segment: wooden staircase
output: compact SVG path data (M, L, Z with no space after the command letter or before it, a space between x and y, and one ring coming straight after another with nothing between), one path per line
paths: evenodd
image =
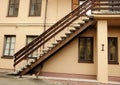
M81 17L90 9L94 6L94 0L86 0L85 2L70 13L64 17L55 24L49 28L49 29L44 32L34 40L30 43L24 47L16 53L15 52L14 59L14 67L26 59L28 59L28 63L21 68L22 69L17 69L15 72L16 75L20 75L31 74L39 74L40 70L42 67L42 63L46 61L48 59L55 53L68 43L78 35L86 29L95 22L94 21L94 20L88 17L84 18L80 20L78 19ZM29 59L29 57L28 56L32 53L36 51L37 50L39 50L40 51L38 56L33 58L34 59ZM75 23L76 22L78 23Z

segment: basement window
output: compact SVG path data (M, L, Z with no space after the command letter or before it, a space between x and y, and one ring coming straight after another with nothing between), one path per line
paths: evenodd
M93 38L91 37L80 37L79 40L79 55L78 62L81 63L93 63Z

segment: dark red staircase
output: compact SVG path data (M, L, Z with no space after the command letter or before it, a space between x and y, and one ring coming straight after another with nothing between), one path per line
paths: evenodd
M44 62L51 57L55 53L68 43L78 35L81 33L91 25L94 23L94 20L90 18L82 19L81 21L78 19L84 15L85 17L85 13L93 7L94 5L95 0L86 0L85 2L70 13L64 17L52 26L49 29L44 32L34 40L30 43L24 47L16 53L15 52L14 59L14 67L26 59L28 59L28 63L25 65L20 69L16 69L16 75L33 74L37 74L39 73L41 68L42 68L42 63ZM39 54L38 56L33 58L34 59L29 59L28 55L29 56L32 53L36 51L36 50L38 51L39 49ZM78 23L75 23L76 22Z

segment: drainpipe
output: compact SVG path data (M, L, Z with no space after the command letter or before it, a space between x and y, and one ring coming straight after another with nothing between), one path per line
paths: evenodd
M48 0L46 0L45 11L44 24L44 33L46 29L46 24L47 14L48 2ZM45 47L45 45L43 45L43 50Z
M46 29L46 25L47 13L48 4L48 0L46 0L46 4L45 11L44 23L44 32Z

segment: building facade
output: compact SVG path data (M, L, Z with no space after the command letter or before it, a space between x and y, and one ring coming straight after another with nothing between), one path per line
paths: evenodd
M120 3L118 0L114 1L111 0L105 9L102 5L106 5L108 1L104 2L104 0L100 0L100 1L95 2L96 7L92 9L86 10L90 12L88 12L84 15L78 18L78 19L68 26L68 28L72 28L83 19L86 18L86 14L90 19L91 17L94 19L94 23L86 28L83 32L79 33L74 39L70 40L70 42L61 47L58 51L51 55L51 57L43 62L42 63L42 67L39 73L40 76L66 77L81 78L85 78L98 80L98 82L106 83L109 81L120 81L120 64L119 66L120 58L120 48L119 50L120 44L119 45L120 39L120 12L119 7L120 9ZM14 63L14 59L17 58L13 55L18 51L36 38L41 34L43 33L52 26L63 17L70 13L70 12L76 8L82 3L85 1L81 0L27 0L0 0L0 35L0 68L5 69L14 69L13 65ZM46 44L41 48L39 48L33 52L28 56L27 57L34 60L34 58L39 56L41 50L45 50L43 49L52 42L55 41L55 38L60 38L57 36L53 38ZM22 67L27 63L28 63L28 59L24 59L23 61L19 63L16 67L16 69L20 69ZM115 7L112 3L116 4ZM62 32L60 36L63 35ZM70 29L65 29L68 30Z

